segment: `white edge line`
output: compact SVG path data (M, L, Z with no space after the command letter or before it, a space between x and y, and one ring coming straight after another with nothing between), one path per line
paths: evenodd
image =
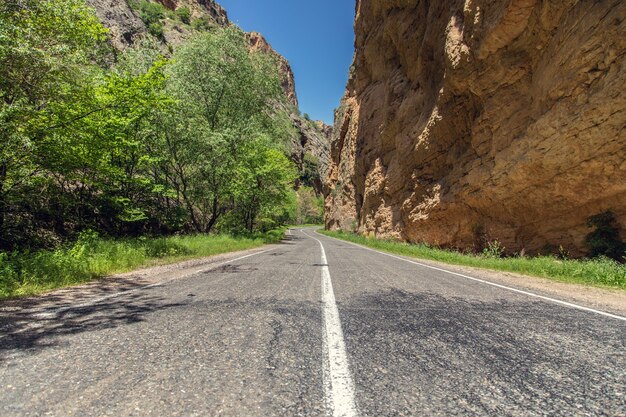
M480 283L522 294L569 307L597 314L626 322L626 317L621 316L590 308L549 297L495 283L444 269L425 264L387 253L363 246L352 242L321 234L315 231L316 234L342 242L344 242L361 248L397 259L420 266L431 269L472 280Z
M358 415L355 400L355 391L349 367L342 328L334 294L330 273L324 247L321 241L301 230L304 235L318 242L321 250L321 260L322 268L321 272L324 327L323 338L323 368L324 386L326 394L326 404L334 417L354 417Z
M178 279L182 279L201 273L207 272L224 265L258 255L271 251L272 249L268 249L257 252L219 263L205 269L195 271L190 274L183 277L172 278L161 282L143 286L129 290L123 291L94 299L84 303L58 308L53 310L35 314L32 316L43 319L54 317L60 313L71 310L83 308L95 305L103 301L110 299L115 298L135 292L147 289L161 286ZM26 328L0 336L0 339L8 336L25 332L35 328L27 327Z

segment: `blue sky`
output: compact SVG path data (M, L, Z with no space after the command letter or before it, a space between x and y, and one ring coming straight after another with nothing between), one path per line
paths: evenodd
M217 0L227 11L230 19L246 31L258 31L272 44L275 49L289 60L295 74L297 90L301 111L309 114L311 118L333 124L333 110L338 106L344 91L353 54L353 25L355 6L355 0Z

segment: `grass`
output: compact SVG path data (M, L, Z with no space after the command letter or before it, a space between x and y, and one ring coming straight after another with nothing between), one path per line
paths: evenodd
M503 258L491 256L466 254L455 251L437 249L423 244L419 245L368 238L351 233L319 230L322 234L355 243L385 252L421 259L437 261L449 264L475 267L516 273L573 283L626 290L626 266L607 258L602 258L582 260L563 260L552 256L528 257L509 257Z
M86 235L70 246L50 251L0 253L0 299L32 295L63 287L83 283L109 275L131 271L143 267L169 263L258 247L268 243L275 243L283 237L284 229L278 229L273 231L248 237L237 238L225 235L202 235L112 240Z

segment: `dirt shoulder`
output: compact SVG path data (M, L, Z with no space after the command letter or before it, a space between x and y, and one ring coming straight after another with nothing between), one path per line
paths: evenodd
M503 285L568 302L573 303L619 315L626 316L626 291L615 289L608 289L584 285L568 283L537 277L472 267L454 265L433 261L414 258L408 258L424 264L481 279L498 284Z
M138 290L148 286L155 285L187 277L218 266L222 263L259 252L264 252L272 249L276 245L268 245L262 247L236 252L232 252L170 264L145 268L126 273L109 276L87 283L55 290L34 296L0 301L0 333L13 330L26 322L36 320L38 315L53 310L109 297L120 293Z

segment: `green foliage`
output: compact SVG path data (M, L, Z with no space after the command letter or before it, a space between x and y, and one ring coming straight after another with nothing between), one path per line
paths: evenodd
M161 3L155 3L145 0L135 1L129 3L129 5L138 11L140 17L146 26L149 33L158 39L162 40L164 35L163 30L163 21L168 15L168 11Z
M571 282L597 286L618 288L626 290L626 266L605 257L588 260L562 260L552 256L540 256L535 258L521 257L514 257L504 258L479 256L434 248L422 244L418 245L382 240L371 239L351 233L323 231L320 233L383 251L406 256L437 261L452 264L512 272L528 275L548 278L560 281Z
M159 39L163 39L164 37L163 24L160 22L153 22L155 23L150 23L147 28L149 33L155 37Z
M106 31L99 23L92 10L81 0L8 0L0 3L0 144L0 249L26 236L33 216L23 216L24 206L36 206L40 202L29 201L29 195L37 194L49 184L51 179L45 172L47 164L61 165L65 160L72 164L75 158L59 139L69 133L68 125L92 112L93 78L97 72L92 65L105 38ZM49 155L50 144L57 142L54 155ZM33 240L47 240L39 236Z
M620 240L619 230L616 224L614 213L607 211L588 218L587 223L588 227L596 229L586 236L585 242L589 250L589 255L592 257L605 256L623 262L626 260L626 244Z
M487 242L487 246L483 250L482 255L489 258L502 258L504 254L505 248L498 240L493 240L495 241Z
M315 193L314 189L310 187L302 186L295 193L295 209L290 220L291 224L297 225L310 224L323 224L324 204L323 198Z
M190 24L191 20L191 10L187 7L179 7L175 12L177 17L184 23L186 24Z
M137 3L136 7L139 12L140 17L147 26L154 23L158 23L166 17L166 10L164 6L159 3L154 3L146 0L142 0Z
M300 182L304 185L308 187L314 187L317 185L321 184L320 171L320 163L318 158L313 155L309 153L305 153L303 160L303 167L302 171L300 175Z
M192 28L198 31L206 31L210 30L213 26L213 25L211 21L208 17L204 16L199 18L192 21Z
M294 164L285 156L292 123L279 101L283 100L276 62L266 54L250 51L243 32L234 27L203 33L176 51L172 61L162 58L158 41L150 36L117 55L115 64L99 65L106 53L106 32L84 0L10 0L0 3L0 270L6 295L27 288L48 288L137 265L149 258L192 254L166 240L155 240L146 247L131 238L144 235L162 236L178 233L235 232L256 238L288 221L295 207L292 188L296 177ZM149 28L153 23L158 29L166 15L162 6L146 1L134 3ZM90 237L84 230L96 230L104 239ZM112 244L115 237L126 239ZM66 242L79 242L69 248Z
M169 69L168 93L180 103L160 117L163 136L159 146L163 156L163 168L188 212L192 228L199 232L211 231L218 224L223 229L252 231L256 226L265 229L273 226L280 214L282 202L286 199L289 183L293 181L293 167L282 152L282 145L288 138L284 133L282 116L274 112L272 102L282 96L276 67L266 54L250 53L243 32L233 27L202 34L178 50Z
M251 238L236 238L225 235L207 235L179 236L163 238L147 238L116 240L102 239L96 233L90 232L83 233L75 244L51 251L26 252L0 253L0 299L10 297L34 294L60 287L82 283L107 275L124 272L140 267L175 262L195 257L211 256L222 253L248 249L279 240L283 234L280 230L265 234L259 234Z

